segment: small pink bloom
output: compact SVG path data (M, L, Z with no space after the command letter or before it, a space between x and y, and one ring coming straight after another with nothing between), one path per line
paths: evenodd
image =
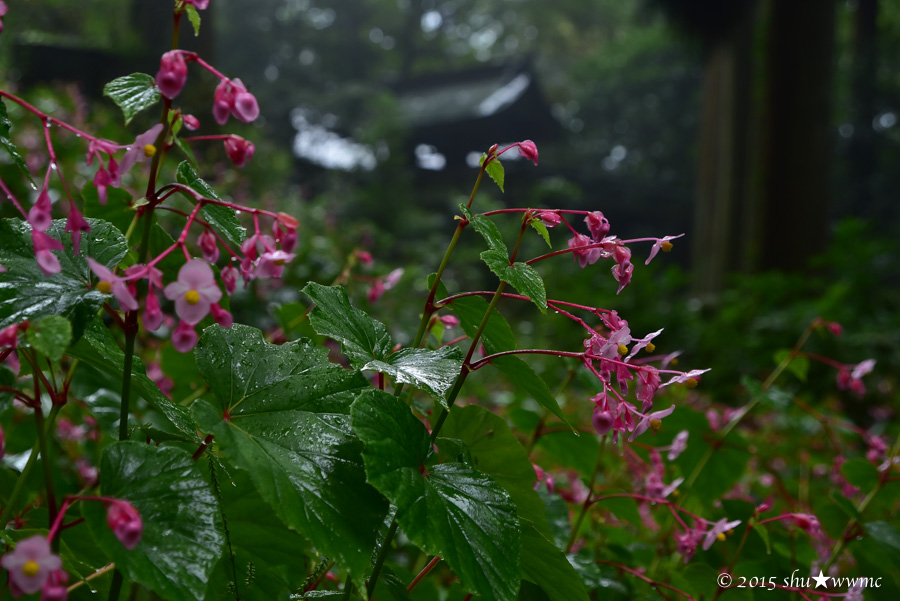
M689 436L689 430L681 430L676 436L673 441L668 453L667 458L670 461L674 461L686 449Z
M538 166L538 150L534 142L530 140L525 140L517 144L518 151L521 156L533 161L533 165Z
M105 205L108 197L107 188L112 185L112 179L106 169L102 165L95 175L93 182L97 190L98 198L100 204Z
M561 217L559 213L550 211L540 212L539 217L546 228L553 228L561 223Z
M360 262L366 265L371 265L374 261L373 257L370 252L362 251L356 251L356 255Z
M32 228L42 232L46 230L52 223L51 210L51 201L46 189L42 189L36 201L29 211L28 216L28 222L31 224Z
M643 338L635 340L635 343L625 360L628 361L633 357L641 350L651 344L653 339L662 333L663 329L657 331L649 334Z
M281 250L272 251L266 252L260 257L256 272L257 277L264 278L274 277L275 278L281 277L284 264L292 260L296 255L285 252Z
M706 532L703 541L702 548L707 551L717 539L719 535L727 532L740 524L741 520L730 521L732 522L727 521L727 518L723 518L715 523L711 529Z
M384 293L385 289L383 281L380 278L373 281L368 291L367 296L369 303L373 304L379 300Z
M195 116L188 114L183 114L182 117L183 124L185 128L191 131L197 130L200 126L200 122Z
M0 331L0 347L7 348L17 348L18 338L19 324L13 324Z
M657 429L659 426L662 418L669 416L674 410L676 406L672 405L667 409L655 412L641 416L639 423L635 426L633 431L629 438L629 442L631 442L638 436L639 436L651 428Z
M570 249L574 249L573 255L575 259L579 264L581 268L585 268L587 265L596 263L601 257L601 249L598 247L578 250L592 244L592 240L582 234L576 233L573 238L569 240L567 244Z
M385 289L388 290L394 287L398 283L402 276L404 272L404 268L397 268L390 272L385 278Z
M80 242L82 232L86 233L90 231L90 225L72 202L64 231L71 232L73 249L77 256L80 252Z
M87 257L86 260L90 268L100 281L97 283L97 289L104 294L113 294L119 302L122 309L129 311L134 311L138 309L138 305L137 301L124 280L116 275L106 267L94 260L93 258Z
M637 384L636 397L642 404L642 411L647 412L652 406L654 396L660 385L660 378L657 370L650 367L646 367L638 371L638 380Z
M155 125L145 132L137 136L134 142L128 148L119 165L119 175L127 173L136 162L143 162L145 158L153 155L156 150L154 145L164 126L160 123Z
M58 259L52 252L54 250L63 250L62 243L46 234L36 230L32 230L32 236L33 246L38 264L46 276L61 272L61 266Z
M688 563L693 556L699 543L704 538L704 531L692 527L683 534L676 536L676 549L684 558L684 562Z
M198 238L198 244L200 247L204 260L212 264L217 262L219 255L219 251L215 235L210 230L205 229Z
M56 570L51 573L43 587L41 593L41 601L67 601L68 590L66 585L69 579L68 574L63 570Z
M613 427L615 420L614 415L609 411L601 411L597 405L594 409L592 417L592 424L599 435L606 435Z
M458 325L459 320L456 316L452 315L443 315L439 319L445 326L447 330L454 326Z
M255 120L259 115L260 111L257 100L254 95L245 90L236 92L234 103L234 107L232 112L236 118L245 123L249 123Z
M168 99L172 99L179 94L185 84L188 72L187 66L181 51L173 50L162 55L161 59L160 68L156 76L156 83L162 95Z
M211 304L211 312L213 317L217 324L224 328L230 328L233 324L233 318L231 313L221 307L216 303Z
M235 267L229 265L221 270L220 275L226 290L227 294L232 295L236 289L237 280L239 273Z
M685 234L674 236L666 236L657 240L652 247L649 255L644 265L648 265L661 249L665 252L669 251L666 249L671 249L671 245L670 240L679 238L685 235ZM664 245L668 244L668 246Z
M145 329L151 332L158 330L162 324L163 316L156 294L151 290L147 294L145 302L145 309L142 315L142 322Z
M184 0L186 4L192 5L198 10L203 10L207 8L210 0Z
M78 458L75 462L78 472L84 486L85 487L93 487L98 483L99 477L99 473L97 468L84 458Z
M108 525L118 539L126 549L131 550L135 548L141 539L142 533L142 521L139 513L132 504L124 500L115 500L108 505L107 512L107 521Z
M35 535L26 539L19 541L14 550L4 555L0 561L0 565L7 570L10 584L16 586L23 594L32 594L41 590L53 571L58 570L63 566L60 557L52 553L49 542L42 535Z
M602 212L598 211L590 212L586 217L585 220L594 242L600 242L606 237L609 232L610 228L609 222Z
M195 259L186 263L180 268L177 281L167 285L164 291L166 298L175 301L176 313L187 326L197 325L209 312L211 304L219 301L222 294L217 284L212 270L208 264L201 260Z
M843 329L841 324L837 322L826 322L826 326L832 335L836 337L840 337L842 335Z
M213 114L216 121L221 125L225 124L231 113L238 119L246 123L254 121L259 116L259 109L257 101L253 95L249 93L240 79L229 80L225 79L220 82L215 91L214 95Z
M698 382L701 374L708 372L711 369L707 368L708 369L701 369L693 370L679 374L674 376L660 386L663 387L677 383L688 383L688 381L692 379Z
M182 320L172 334L171 339L174 348L179 352L183 353L188 352L196 346L198 338L193 325L189 324Z
M251 159L255 151L255 147L253 143L246 140L240 136L232 135L224 140L224 146L226 153L236 167L241 168Z

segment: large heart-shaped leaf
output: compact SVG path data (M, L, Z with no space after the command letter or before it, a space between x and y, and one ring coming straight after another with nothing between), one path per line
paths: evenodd
M240 225L234 210L218 204L205 204L200 211L201 217L233 248L238 249L246 237L246 229ZM199 176L189 162L183 161L176 168L176 181L193 189L204 197L216 200L221 200L211 186ZM188 196L189 200L194 201L193 197Z
M107 525L105 508L99 503L86 501L83 511L95 540L127 578L148 587L164 598L174 601L199 599L203 597L211 573L221 555L224 544L219 508L212 491L189 452L175 447L158 447L136 442L127 441L114 443L105 449L100 462L101 491L104 496L126 499L140 512L143 528L141 540L133 550L126 550Z
M482 214L472 214L470 209L464 204L460 204L459 207L464 216L469 223L484 239L488 245L489 249L498 251L508 258L508 250L502 238L502 234L490 218Z
M90 287L92 275L85 258L89 256L98 262L112 269L123 259L127 252L127 244L121 232L108 222L88 219L92 231L82 235L80 254L75 256L72 247L71 235L65 232L65 220L54 220L45 233L63 243L63 251L53 251L59 260L61 271L48 276L38 267L32 242L30 224L18 219L5 219L0 222L0 264L7 269L0 273L0 328L27 320L31 321L50 315L60 315L70 320L73 327L73 339L77 340L81 335L84 327L110 297Z
M317 305L310 315L310 322L316 332L341 342L343 351L349 358L353 366L363 370L371 370L390 375L398 383L409 384L426 392L447 406L446 397L461 369L463 359L457 348L445 347L437 350L417 349L403 349L393 353L394 342L384 325L364 312L351 306L345 289L339 286L329 287L310 282L303 290Z
M520 557L521 537L515 506L506 491L490 477L462 463L446 463L429 466L428 461L432 447L429 434L423 425L398 398L378 390L367 390L354 402L351 413L354 430L365 443L363 457L369 482L388 497L397 508L396 520L410 539L426 552L441 556L455 572L464 586L486 598L504 601L515 599L521 579Z
M214 435L223 456L234 465L248 471L258 492L284 523L309 538L317 548L361 578L367 571L377 532L387 510L387 503L365 480L360 443L350 430L349 407L358 392L369 385L359 372L345 370L327 361L327 351L303 340L280 346L265 343L259 330L237 324L228 330L213 326L204 330L195 352L199 368L216 398L211 402L197 401L192 412L203 430Z
M542 312L546 312L547 304L545 287L542 279L535 269L526 263L518 262L510 264L506 253L499 250L492 250L483 251L480 256L485 263L500 280L513 286L518 292L529 297L532 301Z
M134 73L127 76L120 77L108 83L104 87L103 94L111 98L122 111L127 125L137 113L157 103L161 95L153 77L143 73Z
M534 489L536 475L527 453L509 427L504 419L477 405L453 409L441 432L445 436L462 441L466 444L474 467L495 479L509 493L517 508L522 528L522 577L540 586L552 601L587 601L588 597L579 577L564 555L553 543L544 503Z
M83 337L68 350L70 355L113 377L121 379L124 368L124 353L100 318L95 318L88 324ZM189 440L196 443L200 442L197 432L197 427L186 408L175 404L164 395L156 384L148 377L139 357L133 357L131 380L133 389L151 405L161 413Z

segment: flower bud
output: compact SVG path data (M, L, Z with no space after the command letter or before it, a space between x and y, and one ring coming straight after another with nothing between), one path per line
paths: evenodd
M142 533L142 521L139 513L128 501L122 500L115 500L109 504L107 511L107 523L117 538L123 545L126 549L131 550L135 548L141 539Z
M532 160L534 165L538 166L538 150L534 142L530 140L525 140L517 144L519 154L527 159Z
M592 418L592 423L598 434L603 435L607 434L613 427L615 419L612 413L608 411L599 411L599 407L595 407Z
M162 95L168 99L172 99L179 94L185 84L188 72L186 63L180 51L174 50L164 53L161 59L160 68L156 76L156 83Z
M197 130L200 126L200 122L194 115L187 114L182 115L182 120L185 128L191 131Z
M224 146L226 153L233 162L236 167L240 168L244 166L252 157L255 151L255 147L253 143L235 135L232 135L224 140Z

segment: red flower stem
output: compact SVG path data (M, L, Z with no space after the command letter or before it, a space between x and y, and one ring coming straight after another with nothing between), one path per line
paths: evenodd
M407 588L407 592L411 592L415 587L441 560L440 556L435 556L420 572L410 583Z
M220 134L216 135L212 135L194 136L182 138L182 140L186 142L205 141L226 140L234 136L231 134Z
M440 345L438 348L441 348L455 344L464 340L468 338L466 335L463 335L446 342Z
M2 179L0 179L0 187L7 196L12 203L19 211L22 214L23 218L27 219L27 213L22 207L13 194L6 186Z
M211 433L204 438L199 447L192 456L193 461L197 461L201 457L208 447L208 446L212 441L214 437Z
M180 191L185 193L192 197L195 201L207 204L215 204L254 215L264 215L277 220L277 213L263 209L248 207L220 200L205 197L191 188L183 184L175 183L170 183L159 189L158 196L166 192L165 196L160 198L160 202L176 191Z
M597 559L594 563L606 564L631 574L637 577L655 588L662 587L670 590L682 596L691 601L696 601L690 594L669 584L651 579L637 570L612 561ZM664 594L664 598L668 598Z

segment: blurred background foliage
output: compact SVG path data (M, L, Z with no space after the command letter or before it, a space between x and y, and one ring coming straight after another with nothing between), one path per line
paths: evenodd
M198 50L224 73L241 78L259 100L263 117L252 125L216 126L210 116L213 79L195 67L179 102L201 119L203 133L235 132L255 141L257 154L242 172L231 170L221 146L196 146L206 178L234 199L296 214L304 224L298 255L283 285L259 284L234 299L235 319L271 330L303 307L299 289L309 279L328 283L337 278L355 249L370 251L377 261L370 267L357 265L348 284L356 303L389 323L399 341L408 340L418 318L425 276L434 269L452 231L452 216L475 180L471 159L493 144L533 138L542 154L538 169L522 160L507 161L507 193L483 185L476 210L521 206L602 210L623 238L689 233L671 252L644 268L645 247L636 245L634 284L619 296L606 266L582 271L569 260L543 270L551 296L617 309L639 334L666 326L661 351L685 350L684 365L713 367L702 388L720 403L738 404L742 373L763 376L815 316L844 323L843 338L813 341L819 351L851 364L871 356L880 360L869 395L852 410L865 426L876 418L867 408L895 404L900 326L900 271L896 190L900 188L900 62L900 5L884 0L800 1L618 0L211 0L199 38L182 23L182 47ZM150 126L155 115L141 115L127 132L110 100L102 98L102 83L135 70L156 73L159 55L169 47L171 3L111 0L18 0L10 5L0 40L0 85L81 126L123 143ZM507 306L501 310L530 344L581 348L582 334L563 319L542 319L529 307ZM494 287L476 257L481 245L472 233L446 275L450 291ZM32 154L34 174L46 160L36 124L10 105L17 142ZM94 174L82 164L83 143L59 134L59 151L74 188L80 189ZM365 296L372 279L400 266L406 270L398 286L370 307ZM811 367L805 389L814 395L834 395L833 373ZM553 382L564 380L569 366L552 360L535 366ZM557 249L565 244L565 233L551 232ZM500 229L516 228L516 220L499 218ZM541 252L536 239L524 252ZM287 336L309 334L301 327Z

